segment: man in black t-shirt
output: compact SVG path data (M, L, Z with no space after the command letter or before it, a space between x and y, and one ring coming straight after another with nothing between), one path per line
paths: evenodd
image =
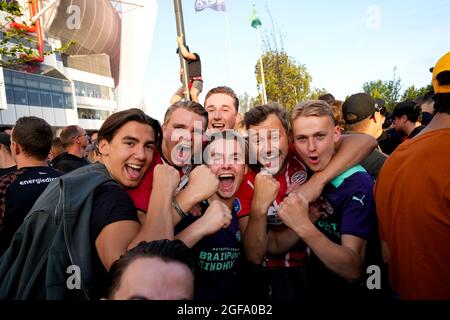
M201 61L200 56L196 53L191 53L188 47L184 45L183 35L176 38L179 46L177 50L177 54L181 53L181 54L186 61L188 69L189 81L189 88L191 100L198 103L199 101L198 97L201 92L203 88L203 84L201 68ZM171 105L183 99L184 93L184 88L182 85L175 93L171 99ZM184 71L181 67L180 72L180 79L183 83L183 73Z
M106 296L110 281L109 270L112 264L129 249L133 248L142 241L149 241L154 239L148 225L139 223L136 209L131 199L126 192L126 188L135 188L142 178L152 162L154 151L161 145L162 131L158 122L146 115L140 109L130 109L115 113L106 119L98 133L98 150L101 155L103 163L108 173L116 183L105 183L94 190L89 232L93 254L92 259L92 272L94 276L90 285L90 299L97 299ZM172 192L178 182L172 183L169 175L165 175L167 184L161 190L169 187L163 192L167 193L164 205L169 206ZM176 180L180 181L175 173Z
M12 133L11 153L17 164L17 170L5 175L0 178L0 255L4 252L9 245L14 234L20 226L37 199L45 189L49 183L62 174L52 168L48 167L47 162L47 157L50 150L53 133L50 126L45 120L35 117L23 117L18 119Z

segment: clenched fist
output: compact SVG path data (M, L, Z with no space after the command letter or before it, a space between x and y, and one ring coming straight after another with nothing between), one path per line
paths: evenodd
M306 224L307 222L311 223L309 216L309 205L307 200L300 194L294 193L290 194L283 200L279 206L278 210L278 214L284 224L291 228L291 229L296 230L296 227Z
M192 170L189 176L189 182L186 188L186 190L195 201L197 203L207 199L214 194L218 190L219 184L219 180L213 172L205 165L201 165Z
M158 189L173 194L178 186L180 181L179 172L175 168L170 165L166 164L159 164L154 168L153 175L153 191Z
M213 200L210 204L204 215L198 220L202 222L202 232L205 236L213 234L222 228L226 228L230 225L232 217L231 213L231 209L221 202L217 200Z
M278 194L280 188L280 184L272 175L265 173L261 172L256 175L254 183L254 192L252 202L252 213L267 215L268 209L276 198Z

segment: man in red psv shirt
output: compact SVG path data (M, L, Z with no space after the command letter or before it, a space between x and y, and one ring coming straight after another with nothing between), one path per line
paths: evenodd
M137 188L129 189L128 192L138 211L139 218L142 222L149 217L145 215L151 206L152 199L151 197L153 185L165 181L153 181L153 172L157 164L167 163L177 169L180 175L180 181L175 199L181 210L186 212L199 202L207 198L216 192L218 185L218 181L215 175L204 164L192 169L192 157L201 151L203 133L207 126L208 114L200 104L189 101L179 101L167 109L162 127L163 133L163 139L160 152L156 152L151 166L148 170ZM165 228L154 227L154 239L166 238L173 235L173 227L182 219L174 208L171 217L158 212L152 212L152 216L155 220L164 221ZM158 203L159 199L153 199L154 203Z
M321 172L316 174L305 183L309 177L308 170L290 145L289 121L286 112L277 106L264 105L255 107L245 114L244 122L249 133L249 142L251 153L250 162L257 160L258 166L246 174L237 195L236 203L244 249L248 260L256 264L262 264L264 272L263 281L270 295L268 298L275 301L298 300L305 292L305 269L306 245L301 241L289 251L283 254L271 255L272 248L276 253L277 238L282 236L287 229L281 222L277 215L278 205L290 191L301 192L311 202L319 196L324 185L345 170L361 161L376 145L376 140L368 136L361 135L344 137L343 141L329 166Z

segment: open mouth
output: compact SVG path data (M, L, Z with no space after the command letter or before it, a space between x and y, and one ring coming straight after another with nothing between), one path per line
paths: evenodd
M262 163L263 163L265 167L271 167L278 166L279 161L280 157L280 153L278 152L272 152L272 153L264 155L262 159Z
M225 129L225 125L221 123L213 123L212 126L213 129L222 130L224 130Z
M177 150L175 154L176 154L177 159L173 159L175 160L174 163L176 163L181 162L186 160L190 157L191 153L191 149L190 145L177 145L176 150Z
M309 162L314 165L317 164L318 164L319 160L319 157L317 156L309 156Z
M131 164L126 164L125 167L127 175L130 180L137 180L140 178L143 167L143 165Z
M235 179L234 175L230 173L226 173L228 174L223 174L219 175L219 190L226 192L232 191Z

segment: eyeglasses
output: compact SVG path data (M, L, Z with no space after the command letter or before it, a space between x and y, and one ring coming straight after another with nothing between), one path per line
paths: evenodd
M85 135L88 139L89 141L90 139L90 138L87 133L86 131L84 134L75 136L71 139L75 139L79 137L84 137Z

